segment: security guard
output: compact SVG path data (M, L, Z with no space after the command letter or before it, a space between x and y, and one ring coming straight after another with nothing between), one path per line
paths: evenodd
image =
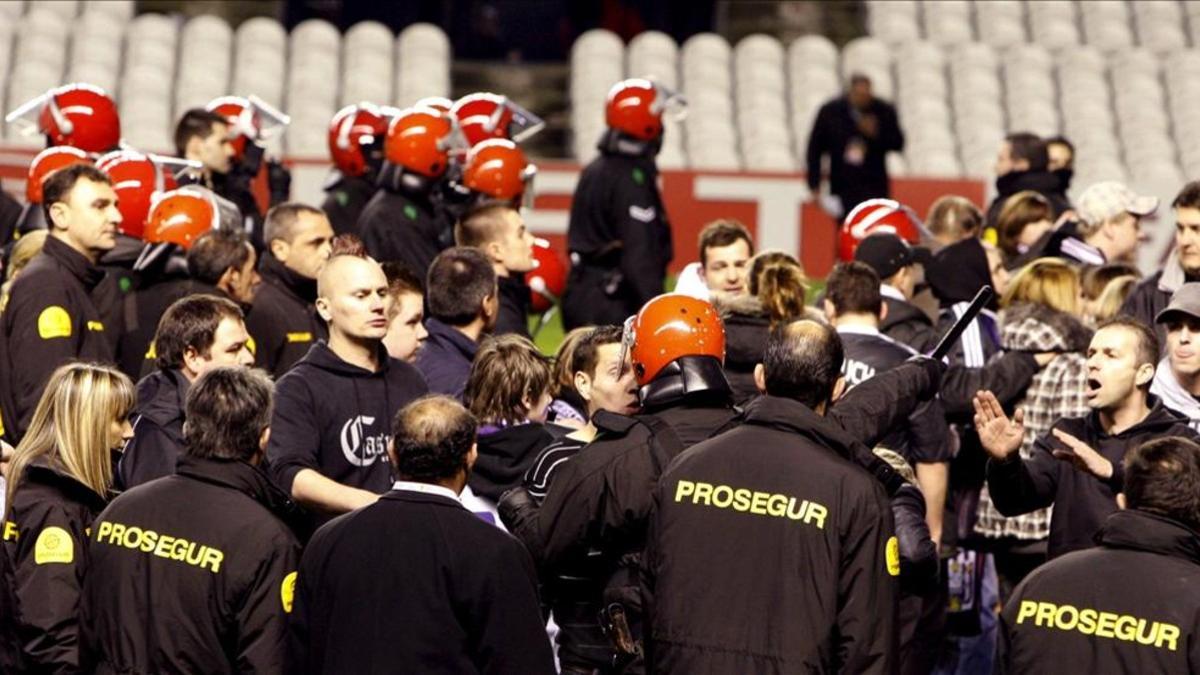
M593 421L601 431L596 441L558 470L540 509L522 487L502 496L499 513L511 532L526 544L545 574L577 577L579 616L560 622L560 661L578 668L609 668L612 654L574 651L573 643L594 645L597 626L583 617L593 617L601 604L606 585L612 585L611 595L635 610L637 585L616 572L629 572L630 560L621 557L641 552L653 489L664 467L685 449L737 424L737 412L721 366L724 356L724 328L710 303L676 293L652 299L628 324L626 338L637 380L642 413L635 418L600 412ZM865 383L831 411L831 417L860 440L872 444L909 413L918 400L936 389L940 367L927 358L926 363L906 364ZM864 448L855 459L897 491L904 480ZM622 632L618 618L609 629ZM583 634L573 636L565 624Z
M843 352L840 338L829 326L803 320L772 332L755 378L764 395L750 403L742 426L692 448L668 466L653 496L657 508L650 522L643 567L648 671L658 673L840 672L892 673L896 658L895 609L900 557L889 500L882 486L855 463L855 437L824 415L846 384L840 374Z
M0 383L0 407L7 438L14 443L23 435L50 373L68 360L113 361L114 345L102 317L109 313L96 304L104 274L95 264L102 253L113 248L121 216L109 177L89 164L76 164L55 172L43 185L44 207L52 229L42 252L23 271L14 284L7 306L0 317L0 354L0 372L7 372L6 382Z
M1117 497L1125 509L1108 516L1097 537L1098 547L1063 555L1035 570L1016 588L1000 617L995 673L1148 673L1179 674L1200 672L1200 525L1200 446L1186 438L1156 438L1129 452L1124 459L1124 493Z
M666 89L648 80L632 79L618 83L609 92L606 107L607 129L599 142L600 155L583 170L572 203L567 240L573 263L562 302L564 327L568 330L585 325L619 324L662 291L667 267L673 256L671 231L658 186L658 171L654 158L660 148L663 134L662 112L678 99Z
M389 125L384 144L386 163L380 174L380 188L363 209L357 226L369 255L382 262L400 262L422 279L436 254L453 244L453 223L446 221L434 197L451 162L450 153L456 143L455 122L449 115L431 108L413 108L395 116Z
M288 524L299 511L259 468L270 422L272 383L262 371L220 366L201 376L187 392L185 444L175 475L157 479L122 494L103 511L91 528L88 547L92 565L82 593L83 649L86 661L99 673L202 672L206 673L283 672L287 616L291 610L300 546Z

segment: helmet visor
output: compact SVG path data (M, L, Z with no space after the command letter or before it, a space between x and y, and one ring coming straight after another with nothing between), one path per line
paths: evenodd
M39 124L39 117L46 104L53 103L52 90L27 101L5 115L5 122L12 125L24 136L31 136L40 133ZM57 106L53 106L52 113L61 125L65 120Z
M509 133L512 141L519 143L535 135L544 128L545 122L542 118L529 111L506 97L505 106L511 111L512 119L510 124Z
M653 84L656 94L655 99L651 107L651 112L662 115L666 119L676 122L681 122L687 115L687 99L681 92L656 81L652 78L646 78Z

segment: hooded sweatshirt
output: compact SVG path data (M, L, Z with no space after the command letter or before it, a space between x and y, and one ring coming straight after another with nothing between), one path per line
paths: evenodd
M400 408L428 392L421 374L409 364L388 357L380 344L380 371L372 372L346 362L334 353L324 341L319 341L276 385L276 397L267 452L272 477L285 492L291 494L296 473L309 468L341 484L383 494L392 484L386 448L393 417Z
M1185 417L1165 407L1156 399L1150 398L1151 410L1145 419L1118 434L1110 435L1101 426L1099 412L1093 411L1085 417L1064 418L1055 423L1051 429L1060 429L1076 437L1113 464L1113 474L1107 482L1076 468L1069 462L1054 457L1053 450L1069 450L1049 432L1035 441L1031 459L1024 459L1016 452L1006 461L989 460L987 468L987 485L993 502L1002 515L1011 516L1054 505L1050 524L1048 554L1050 559L1075 550L1089 548L1106 517L1117 510L1115 495L1123 490L1123 460L1127 451L1151 439L1167 436L1177 436L1195 440L1199 437L1188 425Z
M1150 389L1151 393L1160 398L1165 406L1184 415L1188 418L1188 425L1200 432L1200 401L1183 387L1174 374L1168 358L1164 358L1157 367L1155 376Z
M979 289L992 283L986 252L978 239L970 238L943 248L935 256L926 276L940 307L938 334L943 335L948 326L961 316ZM961 364L971 367L982 367L999 348L999 336L995 314L996 300L994 296L985 309L968 327L950 353L950 364Z

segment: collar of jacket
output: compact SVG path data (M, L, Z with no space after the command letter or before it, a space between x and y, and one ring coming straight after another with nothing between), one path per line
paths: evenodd
M1182 523L1160 515L1136 509L1126 509L1110 515L1096 536L1096 542L1105 548L1126 549L1150 552L1186 560L1200 565L1200 535Z
M292 295L302 302L309 305L314 304L317 293L317 287L316 280L307 278L292 270L268 252L263 255L259 268L263 281L271 284Z
M1187 415L1193 428L1200 426L1200 401L1182 386L1171 367L1169 357L1165 357L1159 362L1151 388L1152 393L1159 397L1163 404L1172 409Z
M524 274L520 273L511 273L507 276L498 276L497 280L498 286L498 291L501 296L511 296L512 300L520 307L527 307L530 303L530 289L525 280Z
M475 355L478 350L479 345L457 329L434 318L430 318L425 321L430 340L435 340L440 344L450 345L461 353L466 358L473 361Z
M276 487L261 469L242 460L196 458L182 453L177 459L176 474L183 477L238 491L257 501L295 529L304 521L305 514L283 491Z
M995 183L997 191L1001 196L1008 196L1024 190L1032 190L1040 193L1045 192L1057 193L1063 190L1060 177L1048 171L1040 171L1029 170L1025 171L1013 171L997 178Z
M634 138L617 130L609 128L604 131L596 147L604 154L628 157L646 160L653 167L654 159L660 151L662 144L662 135L651 141L645 141Z
M377 185L387 193L399 195L417 202L427 210L432 210L432 193L437 187L440 179L435 179L421 175L389 162L385 163L376 180Z
M385 346L380 341L376 346L376 354L380 369L376 371L370 371L344 360L329 347L326 340L318 340L303 357L302 362L332 373L350 377L363 378L386 377L390 367L390 358L387 353Z
M733 407L732 391L720 361L710 356L683 356L673 361L663 368L654 380L640 388L638 394L643 413L650 413L665 408L687 405L706 407Z
M1180 261L1177 249L1173 248L1168 258L1165 262L1158 280L1158 289L1166 293L1172 294L1185 283L1200 281L1200 275L1188 274Z
M97 286L105 275L104 271L96 266L85 256L57 238L52 235L47 237L42 252L67 269L68 272L87 288L89 292Z
M85 504L91 509L100 512L106 505L106 499L95 492L88 486L71 475L60 465L44 454L30 461L23 480L29 482L36 482L56 488L73 499Z
M156 371L141 379L137 385L138 414L147 417L163 427L177 421L182 422L184 417L184 407L190 383L179 369L166 369Z
M779 430L804 436L846 458L853 457L852 447L856 443L846 432L802 403L792 399L764 394L749 403L744 414L744 423L773 428Z
M932 321L926 313L906 300L895 298L883 293L883 298L887 308L887 315L881 323L881 330L885 330L891 326L912 321L918 322L925 325L932 326Z

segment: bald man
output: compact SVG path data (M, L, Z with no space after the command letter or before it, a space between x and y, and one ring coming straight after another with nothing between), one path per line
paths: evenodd
M399 409L428 392L423 378L413 366L389 357L382 341L388 329L388 310L392 299L385 274L379 264L369 258L338 254L330 259L317 278L316 312L328 324L329 342L318 341L276 385L276 398L267 453L274 481L314 515L314 524L373 502L392 485L391 467L386 450L391 420Z

